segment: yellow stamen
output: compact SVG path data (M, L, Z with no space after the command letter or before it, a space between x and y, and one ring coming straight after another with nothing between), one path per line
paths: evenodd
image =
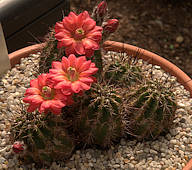
M73 82L74 81L78 80L78 74L75 68L71 67L69 67L67 71L68 77L69 80Z
M84 30L82 28L78 28L76 31L76 34L84 35Z
M44 86L42 89L42 97L46 100L48 100L53 99L54 95L54 90L52 89L48 86Z

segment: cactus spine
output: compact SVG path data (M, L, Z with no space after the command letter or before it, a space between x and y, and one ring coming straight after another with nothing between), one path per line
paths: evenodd
M31 161L48 164L55 160L64 159L68 158L71 154L74 148L74 143L72 139L67 133L64 127L63 128L63 123L61 120L60 116L54 117L56 116L50 114L44 115L42 115L37 112L29 113L24 111L21 116L20 114L12 124L11 133L14 141L19 140L19 141L23 141L26 146L27 144L27 149L23 155L22 157L27 161Z
M167 87L163 84L161 84L158 80L154 81L149 80L142 84L141 84L136 87L130 89L130 92L126 95L127 101L126 100L127 105L125 105L126 107L127 113L126 118L128 121L126 125L127 129L127 133L132 135L136 137L141 140L142 139L154 139L159 136L162 132L166 132L171 126L173 122L173 117L174 119L176 109L175 96L171 89L171 87Z
M39 67L39 71L40 73L44 73L48 72L51 67L52 62L55 61L60 61L63 56L65 56L65 53L63 48L58 49L57 46L57 41L54 36L55 33L54 30L51 30L48 34L46 40L47 38L46 43L46 45L42 51L40 55Z
M117 82L118 80L118 84L124 87L125 87L125 85L129 87L130 86L138 83L141 82L144 77L144 76L142 73L140 66L138 65L136 57L134 58L128 56L124 56L123 53L120 57L114 56L111 58L106 59L105 63L104 72L104 78L109 81L113 84Z
M91 89L88 93L84 98L82 103L78 107L78 112L74 118L73 128L79 139L80 143L91 145L98 145L102 147L107 147L109 146L120 137L122 136L124 127L121 112L122 105L121 96L117 94L117 89L111 86L105 84L95 83Z

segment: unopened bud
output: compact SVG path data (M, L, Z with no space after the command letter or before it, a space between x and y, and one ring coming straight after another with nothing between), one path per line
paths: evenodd
M13 145L12 147L13 151L17 154L23 152L24 150L24 144L22 142L16 141Z
M116 31L118 27L119 23L120 22L116 19L109 19L106 24L105 24L103 28L104 30L104 32L108 33L112 33Z
M103 1L99 3L97 7L97 12L100 17L102 17L106 14L107 10L107 5L106 1Z

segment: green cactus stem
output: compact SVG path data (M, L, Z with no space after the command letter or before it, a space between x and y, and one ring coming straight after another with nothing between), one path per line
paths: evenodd
M78 137L80 143L87 145L98 145L102 147L109 147L113 142L117 140L123 135L124 125L122 119L121 111L122 105L122 101L121 96L117 94L117 89L111 86L105 84L99 83L95 83L84 99L84 101L79 105L74 122L74 130Z
M162 133L166 131L171 128L175 114L176 108L177 108L175 100L175 96L171 88L169 88L157 81L148 80L148 81L136 87L131 88L130 91L126 95L127 100L125 105L126 111L126 118L127 122L126 125L127 129L127 133L134 136L140 140L145 139L154 139L158 137Z
M52 62L55 61L60 61L63 56L65 56L64 48L62 48L58 49L57 46L58 41L55 39L54 34L55 34L54 30L51 30L47 36L46 41L46 45L43 49L40 55L39 67L39 71L40 73L44 73L48 72L51 67Z
M23 111L16 119L12 124L11 131L12 137L12 141L23 141L27 148L24 155L23 156L24 160L27 161L31 160L38 163L45 164L49 165L52 161L64 159L69 158L75 146L74 144L73 137L69 136L65 128L64 128L62 119L60 116L56 116L51 114L44 115L37 112L30 113Z

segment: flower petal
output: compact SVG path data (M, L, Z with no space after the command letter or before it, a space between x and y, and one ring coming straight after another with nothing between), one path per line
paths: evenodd
M65 72L66 72L70 65L70 63L68 59L69 58L63 57L62 60L62 67Z
M50 108L51 104L52 103L48 100L43 102L42 103L39 109L40 114L41 113L45 112L46 110Z
M40 91L38 88L36 88L30 87L32 88L28 88L26 91L25 96L32 95L40 95L41 92Z
M69 64L70 62L70 67L71 67L75 68L76 66L76 56L74 54L70 54L68 58Z
M84 29L86 33L87 33L95 28L96 24L96 22L92 19L86 19L84 22L83 27L82 25L83 31Z
M65 17L64 16L63 23L64 28L71 32L75 30L76 28L76 18L77 16L72 12L70 12L69 16L71 13L71 16Z
M71 86L71 82L69 81L64 81L66 80L62 81L56 84L54 88L57 89L63 89L64 91L65 88L69 88Z
M63 107L67 105L65 103L60 101L61 100L52 100L51 103L51 108L61 109Z
M49 78L52 78L56 76L53 74L61 75L65 74L64 73L63 69L49 69Z
M65 47L72 45L74 41L74 39L70 38L64 38L60 41L62 41L62 45Z
M85 90L89 90L90 89L90 85L84 84L86 83L81 82L80 84L81 88Z
M32 112L36 110L38 107L39 109L39 105L32 104L30 105L29 106L27 110L27 112Z
M71 88L74 93L79 93L79 92L81 89L80 83L81 82L77 81L73 83L72 82Z
M74 48L74 44L73 46L74 42L73 44L65 49L65 52L68 57L70 54L77 54Z
M57 61L53 61L52 64L52 68L57 69L62 69L62 63Z
M78 79L80 80L79 81L83 82L84 83L92 83L93 81L93 79L89 77L82 77Z
M78 15L74 12L70 12L68 16L70 18L76 18L77 16Z
M80 75L82 77L86 77L91 76L91 75L96 73L98 70L98 68L91 68L91 69L81 72Z
M80 41L76 41L74 44L74 48L76 53L80 55L84 55L85 53L84 47L82 42Z
M56 90L56 95L54 97L55 100L59 100L63 102L67 100L67 96L63 94L61 90Z
M82 13L80 13L77 17L76 25L80 28L82 27L84 18L84 14Z
M81 14L83 14L83 19L90 18L90 16L88 12L89 11L85 11Z
M86 35L86 37L94 41L98 41L97 42L101 41L102 37L102 33L97 31L98 32L91 32Z
M63 28L63 23L61 22L57 22L55 25L55 31L56 33L60 31L58 30L62 30Z
M47 75L48 74L44 74L44 73L38 76L38 83L40 88L41 88L46 85Z
M90 39L86 38L83 40L83 44L86 50L87 49L98 50L99 48L99 44L96 42Z
M38 88L39 89L38 79L34 79L30 81L30 87Z
M23 101L26 103L41 104L43 101L43 100L42 96L38 95L29 95L31 96L27 96L23 98Z
M78 57L76 63L76 69L79 73L79 69L82 64L86 61L86 57L84 56L80 56L82 57Z
M91 64L91 60L87 60L89 61L85 61L81 66L79 69L79 72L82 72L89 69Z

